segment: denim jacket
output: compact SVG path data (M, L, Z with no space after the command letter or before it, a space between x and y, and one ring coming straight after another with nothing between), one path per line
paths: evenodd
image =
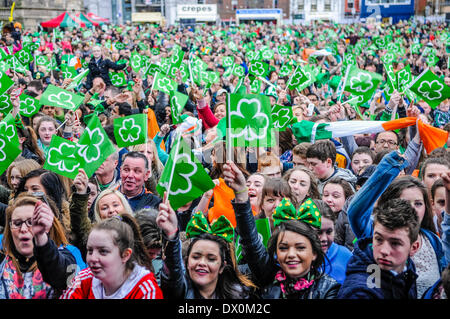
M347 212L350 225L354 233L357 238L370 237L373 235L373 224L372 213L374 205L377 200L404 168L408 166L408 161L399 155L396 151L392 151L384 157L377 167L375 171L362 187L355 195L348 208ZM428 230L420 228L420 232L427 237L432 245L437 256L440 272L448 265L444 255L443 244L438 236ZM450 227L443 222L443 231L445 233L443 237L448 242L450 235L449 236ZM449 244L444 242L444 247L448 251ZM446 252L447 256L450 253Z

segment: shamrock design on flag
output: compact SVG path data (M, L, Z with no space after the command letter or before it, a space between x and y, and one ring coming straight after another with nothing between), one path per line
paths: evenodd
M4 121L1 121L0 124L0 135L1 137L5 137L7 138L10 143L16 135L16 132L13 124L8 124Z
M4 95L0 95L0 112L8 112L6 111L10 108L12 108L12 104L8 95L2 94Z
M37 65L44 65L48 62L47 61L46 57L42 56L38 56L40 57L37 57L36 62Z
M373 84L371 81L371 76L364 73L358 73L358 74L350 79L350 88L356 91L356 92L360 92L364 93L369 91L369 90L373 88Z
M278 112L273 114L273 120L274 120L273 124L276 129L281 129L285 127L290 121L291 119L289 109L284 108L280 108L278 111Z
M274 54L275 53L271 50L265 50L262 54L263 59L268 60L273 58Z
M171 185L169 195L188 194L192 189L192 184L191 177L197 173L197 166L191 159L189 155L190 154L182 153L180 154L176 154L175 157L174 162L177 168L177 174L183 179L177 179L177 185ZM159 184L167 190L169 186L168 182Z
M6 144L4 140L5 139L0 138L0 162L1 162L5 161L7 157L5 151L4 153L4 148Z
M263 66L262 62L254 62L250 67L250 72L259 76L262 76L265 72L265 70Z
M246 52L248 53L246 54L249 60L250 61L254 60L256 57L256 52L252 51L248 51L250 52Z
M282 46L278 47L278 50L279 54L283 55L288 53L288 48L285 46Z
M57 94L51 94L48 96L48 100L62 107L64 106L72 108L75 108L75 105L72 100L72 96L68 93L64 92L60 92Z
M289 74L291 71L291 70L287 65L283 65L280 69L280 76L283 77L289 75Z
M380 48L384 47L385 43L383 38L379 38L375 40L375 44Z
M55 166L59 171L63 172L72 173L80 167L80 163L76 159L75 154L78 146L70 144L66 142L62 142L58 148L54 147L49 149L48 154L46 161L47 165Z
M304 76L302 72L298 72L294 74L291 80L290 85L291 86L297 86L303 81L302 79Z
M127 142L132 143L139 139L141 131L141 127L140 126L135 124L134 118L130 118L123 121L122 126L118 131L118 133L124 142Z
M234 138L239 138L243 137L246 141L252 141L266 138L268 132L269 118L264 112L261 112L262 107L260 102L257 98L249 99L244 98L239 100L236 111L230 112L230 117L233 124L233 128L230 135Z
M101 153L100 150L100 146L103 142L105 138L100 130L97 126L95 129L91 130L86 126L84 134L87 134L88 138L88 142L83 145L79 145L78 155L84 159L86 163L96 162L100 157Z
M241 77L245 75L245 71L243 67L240 65L236 66L235 66L233 70L233 73L239 77Z
M226 56L225 58L224 56L222 63L224 67L230 67L233 63L233 58L228 56Z
M422 82L419 87L418 90L423 96L429 100L432 100L439 99L443 96L441 92L444 87L442 83L441 83L437 80L430 81L432 82L426 81Z
M35 100L30 97L28 97L23 100L20 100L19 105L19 112L25 116L34 114L36 112L37 108L37 107L35 104Z
M5 61L0 61L0 72L5 72L9 67L8 63Z
M250 90L253 94L257 94L260 93L261 86L261 82L259 80L255 79L250 85Z
M134 55L131 60L131 66L133 69L137 69L141 67L141 61L142 59L140 55Z
M120 73L116 73L111 75L111 81L114 86L123 86L125 85L125 81L124 77L119 74Z
M163 88L168 92L176 90L175 89L172 85L172 84L170 80L166 78L161 78L163 79L158 79L158 87Z
M395 56L392 52L388 52L382 57L382 61L385 63L390 63L395 60Z
M30 54L27 52L23 50L22 49L19 53L19 57L18 55L19 60L23 63L28 63L30 60Z
M399 71L398 72L399 84L403 85L411 81L411 74L406 71L408 70L403 69Z

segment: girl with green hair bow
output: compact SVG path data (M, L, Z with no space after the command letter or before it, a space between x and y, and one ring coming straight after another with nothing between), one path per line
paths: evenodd
M251 273L251 279L262 289L261 298L267 299L336 299L341 285L322 271L326 254L322 251L318 234L321 224L321 214L314 200L307 198L298 209L286 198L281 201L272 216L275 229L267 244L267 249L263 244L257 232L255 221L252 213L245 185L245 179L242 173L234 163L229 161L224 166L224 179L228 186L235 191L235 198L232 203L236 216L236 231L240 236L240 243Z
M222 216L210 224L203 213L198 212L193 215L186 228L186 237L191 239L186 254L182 258L182 245L179 233L177 216L174 210L172 209L165 193L163 202L159 205L159 213L156 221L163 234L164 264L161 273L161 286L165 298L188 299L246 299L252 297L255 286L252 282L239 272L235 259L234 244L234 230L229 220Z

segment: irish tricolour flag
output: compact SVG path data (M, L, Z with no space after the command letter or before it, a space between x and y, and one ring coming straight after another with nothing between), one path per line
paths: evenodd
M416 124L417 119L413 117L408 117L390 121L343 121L323 123L316 123L303 120L292 125L293 133L299 143L304 142L309 142L314 143L315 140L343 137L358 134L370 134L399 129L414 125ZM418 124L420 137L424 145L426 151L429 153L436 148L445 146L449 133L443 130L424 123L419 119Z

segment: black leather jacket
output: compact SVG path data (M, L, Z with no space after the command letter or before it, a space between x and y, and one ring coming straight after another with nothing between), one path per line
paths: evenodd
M165 259L160 275L161 288L165 299L202 299L202 297L189 277L183 261L182 250L182 246L178 232L176 236L173 240L168 240L163 234L163 243ZM250 293L249 289L242 285L236 284L233 288L232 296L228 299L246 299L250 298ZM215 296L219 299L223 299L223 296Z
M281 290L279 285L274 282L275 275L280 268L275 261L268 253L257 232L255 221L251 209L250 201L243 203L235 203L233 200L232 204L235 212L237 225L236 229L241 238L240 242L242 246L251 274L251 278L254 283L262 289L261 297L264 299L277 299L281 298ZM325 274L316 281L303 296L304 299L336 299L340 286L340 284L333 279Z

